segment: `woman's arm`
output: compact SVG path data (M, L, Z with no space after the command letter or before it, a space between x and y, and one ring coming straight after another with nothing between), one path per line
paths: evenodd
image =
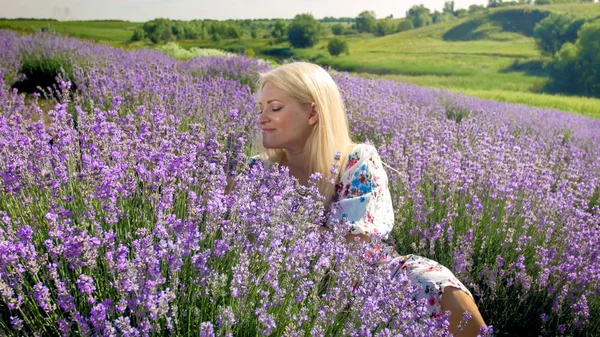
M362 242L366 243L370 242L370 238L367 235L363 234L348 234L344 236L347 242L351 243L352 242ZM330 229L325 226L320 226L319 228L319 232L322 232L320 233L331 231Z

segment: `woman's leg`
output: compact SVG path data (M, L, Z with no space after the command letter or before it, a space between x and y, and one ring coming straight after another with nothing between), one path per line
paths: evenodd
M432 317L441 318L446 311L450 311L451 315L449 318L450 323L450 327L449 331L455 336L476 336L481 328L485 323L469 291L456 277L451 271L437 262L421 256L415 255L400 256L396 259L401 263L398 272L402 270L406 271L408 278L422 287L415 299L426 299L429 313L431 311ZM469 312L473 316L467 322L460 332L459 327L463 320L464 312Z
M451 314L449 318L450 324L449 331L456 337L464 337L471 336L475 337L479 333L480 329L485 323L473 299L464 291L458 288L450 286L446 286L443 290L441 297L441 308L443 312L450 311ZM464 312L469 312L473 316L466 322L465 326L463 322L463 316ZM463 323L463 328L459 331L459 327Z

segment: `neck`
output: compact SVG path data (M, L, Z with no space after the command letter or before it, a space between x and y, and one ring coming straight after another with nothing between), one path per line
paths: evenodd
M281 164L288 167L290 174L300 181L299 182L303 185L306 185L310 174L306 168L306 161L304 155L302 151L286 151L286 155L282 160Z

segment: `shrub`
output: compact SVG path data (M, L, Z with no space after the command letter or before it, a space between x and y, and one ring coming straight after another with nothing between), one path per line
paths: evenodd
M233 56L233 54L224 52L224 51L217 49L192 47L190 50L186 50L176 43L174 42L170 42L157 48L159 50L170 56L180 60L187 60L192 59L198 57L221 56Z
M134 32L131 38L131 41L142 41L146 38L144 30L140 28L137 28Z
M71 81L73 80L73 69L71 61L65 56L56 55L46 58L41 58L36 55L31 55L28 57L24 57L20 68L18 72L26 77L12 86L21 92L28 93L44 93L53 94L54 88L58 83L57 78L62 78ZM74 83L73 90L76 90Z
M349 54L348 45L346 41L339 38L335 38L330 40L327 47L329 52L332 56L338 56L342 53L343 53Z
M367 32L374 32L376 28L377 22L376 16L374 12L372 11L364 11L360 13L356 19L356 27L357 31L362 33Z
M345 29L343 25L339 23L334 25L331 28L333 34L336 35L343 35L345 31Z
M409 30L414 29L414 25L412 21L407 19L405 19L398 24L398 31L400 32Z
M396 27L391 19L387 18L386 19L382 19L377 21L375 32L376 36L383 36L395 33L396 29Z
M288 30L288 40L294 48L304 48L311 47L318 42L321 34L321 24L310 14L297 14L294 18Z

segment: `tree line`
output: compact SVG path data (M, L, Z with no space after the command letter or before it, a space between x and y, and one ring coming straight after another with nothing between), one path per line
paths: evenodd
M446 1L442 11L432 11L422 4L411 7L406 13L405 19L398 21L391 15L378 19L373 11L363 11L355 17L345 17L337 18L329 16L319 20L314 19L313 15L299 14L292 20L277 19L229 20L222 21L212 20L197 20L185 21L160 18L146 22L139 28L134 31L131 40L136 41L148 40L154 43L182 40L210 39L217 42L223 39L243 39L272 38L278 43L288 40L293 47L311 46L314 41L318 41L319 37L314 35L330 33L337 36L370 33L378 36L382 36L442 22L452 21L486 9L483 5L472 5L467 9L455 9L454 1ZM487 8L502 7L523 4L539 4L585 2L593 2L593 0L521 0L515 1L489 0ZM326 28L321 24L327 23Z
M318 43L322 37L332 33L335 37L329 40L328 47L329 53L334 56L349 52L347 42L337 36L343 35L370 34L381 36L442 22L454 20L487 9L481 5L472 5L467 9L455 9L453 1L446 1L442 11L432 11L422 4L411 7L403 20L393 20L392 15L378 19L373 11L363 11L353 18L347 17L342 18L326 17L320 21L308 13L296 15L292 20L276 19L232 20L219 21L215 20L202 20L180 21L161 18L146 22L133 33L132 41L147 40L156 43L177 40L210 39L218 43L221 39L269 38L278 43L288 41L293 48L309 48ZM538 48L545 54L551 56L551 60L545 66L551 78L546 91L586 95L600 98L600 19L587 19L568 14L552 13L536 25L534 35ZM523 4L535 4L589 2L594 0L521 0L515 1L489 0L487 8L502 7Z

